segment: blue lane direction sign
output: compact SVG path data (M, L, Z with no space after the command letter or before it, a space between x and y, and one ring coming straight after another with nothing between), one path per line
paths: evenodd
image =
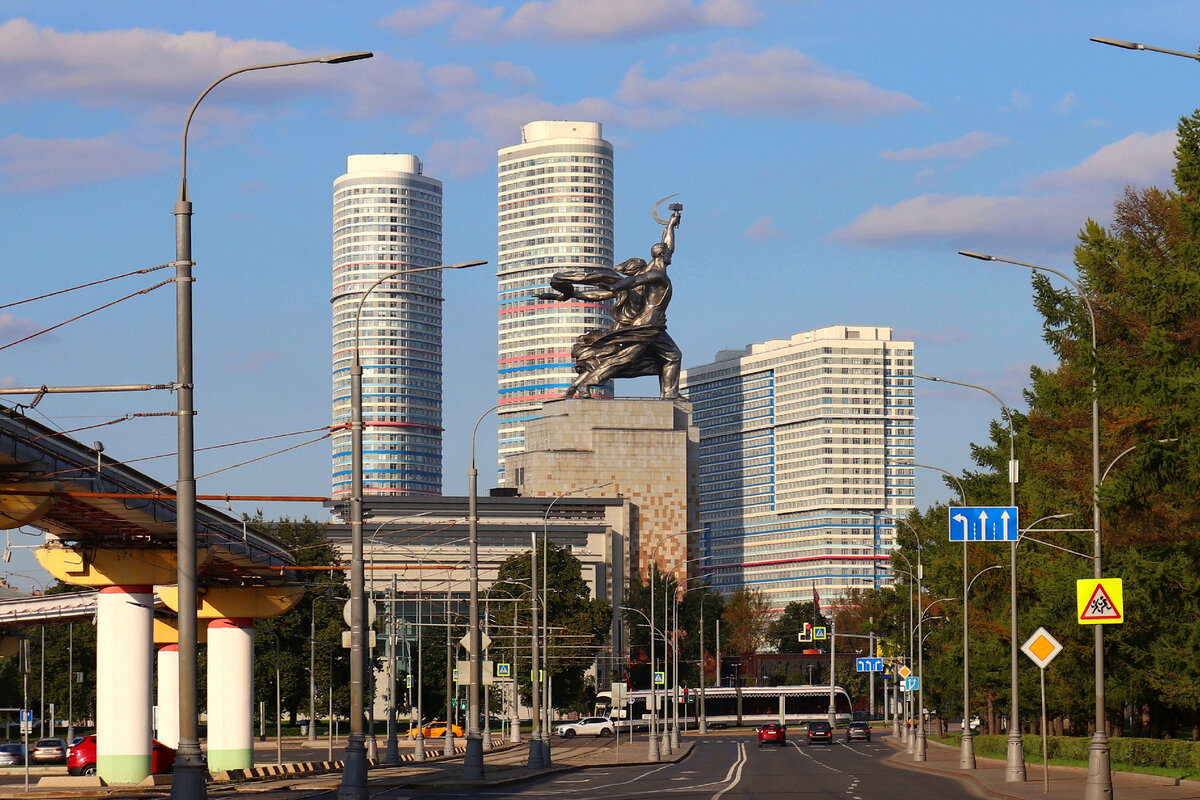
M1014 506L996 507L951 507L949 521L949 541L1017 541L1019 537L1019 526L1018 509Z
M903 679L903 684L902 689L907 692L920 691L920 677L914 675Z
M884 672L884 662L882 658L871 658L856 658L856 671L861 672Z

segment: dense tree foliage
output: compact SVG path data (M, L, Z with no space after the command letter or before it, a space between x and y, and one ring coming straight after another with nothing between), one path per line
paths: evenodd
M582 563L566 549L550 543L548 547L538 546L539 627L543 615L540 600L543 590L547 590L548 653L540 654L551 681L552 703L555 708L582 711L590 710L595 697L595 687L586 684L584 674L597 658L605 656L612 622L612 608L607 602L591 597L589 588L582 576ZM529 640L531 609L529 588L531 576L531 551L509 557L499 568L497 583L488 594L491 600L519 598L517 603L495 602L491 614L496 630L489 633L498 649L509 651L512 646L513 613L517 613L517 650L525 668L517 671L523 695L528 701L530 672L526 644Z
M1037 524L1018 548L1018 645L1042 625L1066 647L1046 672L1050 715L1085 734L1094 718L1093 629L1076 623L1075 582L1093 574L1093 516L1092 399L1097 397L1100 411L1100 506L1104 576L1123 578L1126 621L1105 627L1106 713L1110 733L1119 734L1128 723L1138 735L1169 735L1181 728L1200 736L1200 662L1194 657L1200 638L1200 510L1196 490L1200 480L1200 290L1200 115L1199 111L1179 123L1174 190L1128 187L1118 201L1109 228L1089 220L1081 231L1074 258L1085 301L1059 278L1036 272L1032 281L1035 307L1044 319L1044 337L1060 361L1054 369L1032 368L1026 414L1014 414L1022 479L1016 492L1023 528ZM919 535L926 580L919 606L930 606L934 598L959 597L931 608L937 619L926 641L926 699L955 718L961 713L961 610L963 545L946 545L947 509L937 506L908 520ZM972 576L994 563L1005 567L978 577L970 596L972 711L1007 711L1009 699L1008 545L972 542L965 550ZM1007 505L1008 422L993 422L990 441L971 448L978 469L961 475L971 505ZM1037 668L1019 655L1021 722L1027 730L1037 717ZM918 558L917 536L909 534L901 552L914 564ZM1089 305L1095 320L1096 349L1093 354ZM913 591L906 579L898 590Z
M769 627L772 621L769 601L762 592L754 589L740 588L731 595L727 601L723 612L722 651L730 654L753 653L763 647L767 641Z
M673 575L661 571L655 563L645 579L638 575L631 576L626 588L625 605L629 609L623 612L627 642L630 652L630 663L621 667L636 687L648 687L650 678L648 620L653 619L656 630L668 630L668 642L679 644L680 683L685 686L699 686L700 663L708 664L716 650L718 624L725 609L724 599L701 584L682 591ZM656 640L656 657L661 665L664 656L663 641L661 635ZM713 665L708 665L708 683L714 683ZM679 631L675 632L676 613L672 602L678 602L677 618ZM655 604L651 613L652 596Z

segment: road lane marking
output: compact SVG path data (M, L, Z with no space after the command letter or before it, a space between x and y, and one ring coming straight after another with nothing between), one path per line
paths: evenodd
M727 782L736 770L736 774L731 783L723 789L712 796L710 800L719 800L727 792L734 788L740 781L743 767L747 759L745 743L738 743L738 755L737 759L730 769L726 777Z

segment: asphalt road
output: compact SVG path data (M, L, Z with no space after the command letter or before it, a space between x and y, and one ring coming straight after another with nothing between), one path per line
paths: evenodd
M841 800L906 800L910 798L956 798L974 796L971 789L958 781L890 765L885 759L897 751L880 742L847 744L838 738L831 746L789 742L786 746L770 745L760 749L754 734L730 734L700 738L690 757L677 764L595 768L542 778L520 784L466 792L426 792L409 789L396 794L416 800L465 797L510 798L562 798L566 800L617 800L621 798L669 798L673 800L764 800L768 798L837 798Z

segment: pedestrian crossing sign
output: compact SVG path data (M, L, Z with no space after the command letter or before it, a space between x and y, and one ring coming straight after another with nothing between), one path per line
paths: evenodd
M1124 622L1122 587L1122 580L1117 577L1107 579L1087 579L1077 581L1077 616L1079 624L1120 624Z

